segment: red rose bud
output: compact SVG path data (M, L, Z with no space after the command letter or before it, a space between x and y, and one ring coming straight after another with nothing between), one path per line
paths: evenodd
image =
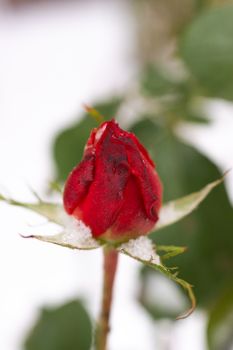
M134 134L122 130L114 120L105 122L100 127L93 130L85 147L83 159L79 165L73 169L68 178L65 187L63 200L65 209L67 213L82 221L91 228L93 237L113 241L121 241L147 234L153 227L158 219L158 212L161 205L162 191L160 181L153 162L150 158L147 151L139 142Z

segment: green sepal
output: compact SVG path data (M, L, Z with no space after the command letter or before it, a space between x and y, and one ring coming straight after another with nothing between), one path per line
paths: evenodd
M195 210L214 188L223 182L224 176L227 174L225 173L222 178L208 184L198 191L177 199L164 204L160 210L159 215L159 220L157 221L153 231L156 231L179 221L188 215Z
M62 218L64 211L62 205L55 203L46 202L41 200L40 199L37 203L33 203L21 202L8 197L6 197L1 194L0 195L0 201L3 201L11 205L16 206L22 207L33 211L45 217L50 221L63 226L63 222ZM37 197L38 199L38 194Z
M183 253L187 250L187 247L170 246L164 245L156 245L156 251L159 252L165 252L165 254L161 255L160 256L162 260L170 259L170 258L174 257Z

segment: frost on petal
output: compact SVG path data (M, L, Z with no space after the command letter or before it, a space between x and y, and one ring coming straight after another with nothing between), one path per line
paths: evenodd
M51 243L71 248L72 249L89 250L98 248L100 245L92 236L90 228L87 226L80 220L75 219L67 216L65 221L63 217L64 231L58 234L54 235L31 235L25 238L35 238L42 241Z
M118 249L128 255L136 259L150 262L151 263L158 265L160 265L160 259L158 255L156 253L155 247L152 242L149 238L144 236L141 236L136 239L131 239L129 242L121 244L119 248Z

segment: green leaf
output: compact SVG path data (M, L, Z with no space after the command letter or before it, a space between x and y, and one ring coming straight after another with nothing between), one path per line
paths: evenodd
M37 322L26 339L24 346L26 350L75 350L79 349L86 350L90 350L92 339L92 331L91 322L87 312L80 301L76 300L56 308L43 309Z
M233 7L232 3L227 5L217 7L204 12L193 21L187 28L180 44L180 53L188 67L199 84L202 94L209 96L223 98L233 100L233 71L232 67L233 55Z
M233 210L231 206L224 186L218 186L201 205L200 208L182 220L174 224L152 234L151 237L157 245L167 245L188 246L188 252L183 256L178 256L174 258L174 264L180 268L185 279L190 281L195 287L195 294L197 295L198 305L209 309L209 307L222 291L226 284L232 282L233 250L233 237L232 233L233 221ZM132 130L139 138L149 150L156 163L158 172L162 180L164 191L164 202L180 197L197 190L213 179L220 178L221 174L215 165L208 159L194 148L183 143L175 136L171 130L162 128L148 120L144 120L135 125Z
M197 192L192 193L183 197L169 202L164 204L160 210L159 215L159 219L155 226L155 230L159 230L165 227L175 223L183 218L193 212L208 195L215 187L222 183L223 178L210 183Z
M156 252L156 248L153 246L151 241L146 237L140 237L136 239L123 244L118 248L120 252L133 258L138 261L143 263L144 265L154 269L160 272L167 277L177 283L186 290L187 293L191 302L191 306L189 310L183 314L177 317L177 319L187 318L193 311L195 309L196 303L195 297L192 290L192 286L187 282L177 277L177 272L173 274L172 270L167 267L161 263L159 258ZM171 247L167 247L168 251L171 251ZM164 246L163 249L167 250Z
M56 181L65 181L70 171L81 161L83 154L84 147L92 129L99 126L98 125L97 121L88 114L90 113L85 113L81 121L76 122L70 127L62 131L56 136L53 147L53 153L55 162L56 170ZM97 105L94 107L106 120L114 117L120 104L121 100L119 99L114 99L105 103Z
M172 80L167 72L156 66L150 65L148 65L144 70L142 74L141 80L141 84L142 92L147 95L152 96L159 96L176 92L177 88L180 84L173 80Z
M233 284L226 289L210 312L208 324L207 329L207 337L209 346L209 350L224 350L231 349L233 345L233 327L232 329L233 321Z

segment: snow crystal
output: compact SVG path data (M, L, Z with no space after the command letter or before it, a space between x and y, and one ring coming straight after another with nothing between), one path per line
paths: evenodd
M159 265L160 263L160 259L156 252L155 248L152 241L147 237L143 236L140 236L140 237L136 239L132 239L128 242L121 245L119 249L124 251L130 255L130 256L153 263Z
M87 226L80 220L74 218L70 216L66 215L66 218L64 218L64 232L62 236L63 243L78 247L89 248L94 247L98 247L98 242L93 238L91 233L91 229Z

